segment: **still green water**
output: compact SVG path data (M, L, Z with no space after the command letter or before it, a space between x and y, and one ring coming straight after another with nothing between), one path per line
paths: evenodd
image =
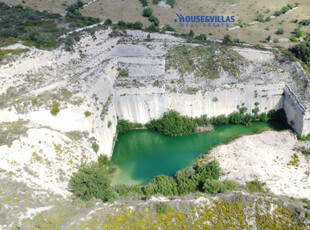
M277 130L281 130L284 128L282 124L277 122L258 122L249 127L241 125L218 125L214 127L214 131L210 132L198 133L186 135L178 137L170 137L162 135L154 131L148 130L135 130L119 136L115 146L111 161L120 168L120 173L115 176L112 180L113 184L123 183L124 184L143 184L157 175L162 174L172 176L175 172L192 164L198 156L206 152L211 148L216 145L224 143L235 136L242 134L253 134L264 128L271 128Z

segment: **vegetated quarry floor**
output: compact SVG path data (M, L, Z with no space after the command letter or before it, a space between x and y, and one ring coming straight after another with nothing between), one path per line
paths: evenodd
M124 31L100 26L93 29L93 33L81 32L81 39L69 53L60 47L52 51L41 50L31 47L24 53L7 57L0 65L0 97L1 101L0 120L1 124L0 141L0 223L2 228L9 229L14 226L19 226L23 229L39 228L44 229L77 229L93 225L108 229L99 221L104 221L108 224L124 224L124 216L117 216L124 206L131 206L136 209L150 205L151 216L145 218L167 227L175 222L170 218L179 217L184 220L186 214L177 214L172 209L166 220L162 215L154 215L154 204L165 198L147 201L125 201L113 204L103 204L98 201L83 202L78 200L72 201L67 186L70 177L80 163L96 160L98 154L108 154L114 138L117 119L113 109L113 103L118 97L133 96L137 94L151 95L156 94L202 94L207 91L227 89L237 90L246 85L253 85L252 97L257 85L266 85L265 90L273 85L289 83L293 88L298 90L300 85L298 79L294 79L292 71L293 63L281 63L275 57L276 53L253 50L253 55L245 54L249 49L241 51L234 47L223 47L213 43L199 44L189 44L181 38L165 34L147 33L139 31ZM246 223L252 225L266 218L270 220L270 210L290 222L282 222L287 225L293 224L302 228L308 221L304 202L283 198L285 206L294 208L296 204L300 219L294 219L296 212L279 210L269 203L257 206L249 204L249 208L255 208L256 217L250 216ZM282 162L274 160L270 166L277 168L278 164L287 163L290 155L299 154L300 166L293 170L292 166L288 166L292 173L297 173L302 179L299 186L307 188L309 181L303 173L307 174L304 165L307 159L302 157L291 145L281 154L286 154ZM188 206L174 197L178 212L192 212L192 206L197 206L197 202L213 207L217 205L214 197L205 198L201 195L184 199L190 200ZM248 215L241 204L244 197L253 197L253 195L239 192L231 195L237 203L236 207L243 219L238 219L237 228L244 225L243 220ZM226 67L215 69L211 72L199 68L206 58L217 60L216 66L222 61L229 62ZM284 133L280 138L274 138L274 147L284 144L282 139L295 140L295 136ZM202 227L206 219L217 216L216 208L202 213L209 213L197 224ZM56 116L51 115L52 102L58 102L60 111ZM258 170L258 178L273 186L269 181L273 178L260 176L267 170ZM276 187L271 191L280 195L295 195L294 189L289 194ZM97 154L91 147L93 143L98 143L100 147ZM173 66L176 61L189 68L184 69ZM116 214L105 219L100 218L113 210ZM141 220L142 212L147 213L143 209L132 221ZM261 136L254 136L253 144L260 143ZM289 179L280 181L290 187L293 182ZM281 153L267 151L263 154L271 154L275 157ZM265 196L254 196L254 200L264 200ZM188 219L187 224L192 228L193 219ZM22 44L16 44L13 48L25 48ZM126 215L137 215L125 209ZM90 116L85 116L86 111L92 112ZM265 96L261 91L257 98ZM150 222L138 223L149 226ZM223 169L228 170L224 160ZM224 222L220 219L212 224ZM264 62L261 57L268 57ZM274 198L268 195L267 199ZM265 217L260 218L263 212ZM305 192L305 198L309 198Z

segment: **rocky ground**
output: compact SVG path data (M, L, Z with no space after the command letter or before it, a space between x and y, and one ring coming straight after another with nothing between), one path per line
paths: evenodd
M302 152L302 147L309 149L309 143L298 141L295 134L291 131L286 131L278 132L268 131L260 134L245 136L233 141L226 145L222 145L213 149L208 156L211 158L215 157L218 160L223 171L222 179L230 179L235 180L241 184L244 184L248 181L259 180L257 181L265 182L270 191L275 194L298 198L305 198L310 199L310 157Z

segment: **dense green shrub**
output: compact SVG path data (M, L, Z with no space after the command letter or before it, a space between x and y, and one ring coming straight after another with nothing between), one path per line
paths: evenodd
M208 181L207 179L203 185L203 191L207 193L214 194L224 192L225 190L223 182L218 180L212 180L208 179Z
M207 115L203 115L198 118L193 119L195 120L196 125L201 126L205 126L209 124L209 119L208 121Z
M247 125L245 126L249 126L254 119L253 116L249 115L251 114L247 114L243 116L242 119L242 124Z
M229 36L228 34L224 36L223 40L223 44L228 45L232 45L233 43L232 38L231 40L230 34Z
M176 0L168 0L165 2L173 8L176 2Z
M295 27L294 32L297 38L299 38L303 36L303 31L301 31L300 27L297 28L296 29Z
M283 14L287 13L287 12L291 9L287 6L285 6L281 8L282 15Z
M153 178L148 184L143 187L143 190L146 196L147 195L159 194L166 195L176 195L178 194L177 189L177 184L174 178L165 175L161 175Z
M109 173L109 168L107 165L103 165L98 162L94 162L90 164L83 164L79 167L77 172L73 174L70 180L69 185L69 189L77 196L84 200L89 200L94 197L100 199L104 202L111 200L114 196L110 184Z
M142 124L136 123L132 123L126 120L118 120L117 129L117 133L118 135L123 134L131 130L138 128L142 128L143 126Z
M142 189L143 187L139 185L131 185L117 184L112 187L113 191L121 197L125 197L131 194L135 194L144 195L144 193Z
M56 116L60 111L59 107L59 103L57 102L53 102L51 111L50 111L52 115Z
M92 147L95 152L97 153L99 149L99 145L98 144L94 142L93 144L92 142Z
M152 15L153 11L151 8L148 7L144 9L143 12L143 16L148 17L150 17Z
M153 4L157 5L158 4L160 0L152 0Z
M133 26L134 29L142 29L143 25L141 22L135 22Z
M228 117L225 115L220 115L216 117L212 117L210 120L211 123L215 125L224 124L228 124L229 122Z
M112 20L108 18L108 19L105 20L104 24L107 25L111 25L112 24Z
M231 113L228 117L229 123L232 124L241 124L242 120L241 118L241 114L238 112L233 112L235 113Z
M158 18L152 15L152 16L149 17L149 21L152 23L154 24L152 25L158 26L160 22Z
M91 114L91 112L89 111L85 111L84 113L85 117L89 117Z
M268 121L268 117L266 113L261 113L259 116L259 120L263 122L267 122Z
M259 22L263 22L264 20L264 15L263 14L259 14L257 18L257 19Z
M279 28L276 33L276 34L280 35L284 34L284 29L283 28Z
M188 194L186 193L197 191L198 185L199 184L195 177L196 172L194 168L191 166L186 168L185 168L176 172L175 177L176 181L178 185L178 194Z
M118 26L122 27L126 27L127 23L126 25L126 22L122 21L119 21L118 24Z
M153 120L145 126L147 127L147 128L155 130L160 133L164 135L171 136L177 136L194 132L195 131L195 127L196 125L194 119L188 117L182 116L177 112L175 111L170 111L164 115L164 117L158 120Z
M80 12L79 12L72 13L67 13L66 16L66 21L71 24L68 25L72 28L77 28L92 25L97 23L101 21L100 20L99 18L88 17L84 17Z
M303 62L309 67L310 67L310 42L308 41L304 42L303 42L289 49L290 52L294 54L297 58Z
M211 180L213 179L218 180L220 175L220 168L219 164L215 159L207 164L204 165L200 167L196 170L196 174L195 177L198 182L201 187L206 180Z
M148 5L148 1L146 0L140 0L140 2L141 2L143 7L149 6Z
M297 38L295 36L291 36L290 40L293 42L297 42Z
M84 5L84 3L80 0L79 0L74 4L69 5L66 9L67 12L72 13L73 13L81 9Z

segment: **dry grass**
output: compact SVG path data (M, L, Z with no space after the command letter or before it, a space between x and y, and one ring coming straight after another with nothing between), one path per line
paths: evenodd
M293 35L291 33L298 25L291 22L294 19L305 19L310 18L309 12L310 10L310 2L307 0L296 0L298 1L280 0L271 1L265 0L251 0L247 1L235 0L226 1L222 0L218 1L214 0L205 1L197 0L188 1L182 0L178 0L177 3L173 9L168 9L162 8L152 5L155 15L160 19L161 25L169 24L179 31L182 32L187 33L192 29L197 34L203 33L207 34L212 33L213 35L208 38L222 39L225 34L230 34L232 38L239 38L240 40L255 44L262 40L266 39L270 34L274 40L274 38L289 38ZM200 24L198 28L190 28L181 27L178 23L174 23L174 19L177 18L176 13L180 13L184 16L205 15L217 15L230 16L234 15L237 22L239 19L246 23L254 22L258 14L262 14L266 17L273 15L275 10L279 10L288 3L295 4L295 2L301 3L300 4L299 8L288 14L273 19L269 22L257 24L252 26L231 31L227 31L226 27L210 28L205 28ZM279 36L275 34L278 28L284 28L285 32L283 35ZM310 27L303 27L302 31L310 33ZM231 23L229 27L234 27L238 23ZM281 26L280 23L283 19L284 21ZM268 25L269 31L265 30ZM266 13L269 8L270 12Z
M196 35L203 33L208 35L208 38L218 39L222 39L225 34L230 34L232 38L238 38L243 41L253 44L258 44L261 40L265 40L270 35L272 39L279 38L291 38L293 30L299 26L291 21L295 19L301 20L304 19L309 19L310 4L310 0L276 0L272 1L266 0L250 0L246 1L236 0L210 0L206 1L198 0L187 1L183 0L178 0L173 9L162 8L155 5L149 0L149 5L153 10L153 14L160 19L160 26L167 24L172 25L178 32L188 33L192 28ZM112 1L104 0L98 0L97 2L81 10L81 13L86 16L91 16L100 18L104 20L109 18L115 23L121 20L128 22L132 22L141 21L145 27L150 25L148 19L142 16L143 7L139 0L116 0ZM229 27L233 27L238 24L238 20L242 20L243 23L249 23L255 21L258 14L262 14L266 17L273 15L274 11L279 10L288 3L292 4L299 3L299 8L288 14L275 18L270 21L231 31L228 31L226 27L204 27L200 23L198 28L182 27L173 20L177 18L176 13L180 13L185 16L206 15L235 16L237 23L231 23ZM41 10L46 10L60 13L64 13L65 7L63 3L68 5L74 3L76 0L51 0L47 1L39 0L26 0L25 5ZM21 4L22 0L2 0L9 4ZM283 35L276 35L275 32L282 27L285 31ZM310 33L310 27L301 27L305 34ZM287 43L277 44L288 47L292 42ZM265 30L268 25L269 31ZM91 0L84 0L85 3Z
M83 15L87 16L91 16L100 18L104 20L109 18L115 23L121 20L127 22L134 22L138 21L142 22L144 26L148 26L151 24L148 19L142 16L143 7L139 0L115 0L111 1L105 0L98 0L97 2L91 5L80 11ZM148 1L151 2L151 0Z

